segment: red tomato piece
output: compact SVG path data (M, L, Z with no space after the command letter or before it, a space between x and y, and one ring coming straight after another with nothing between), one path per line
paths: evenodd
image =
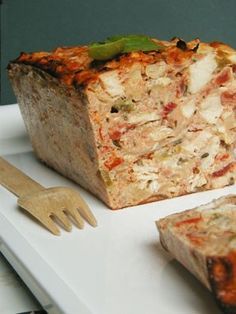
M109 160L106 160L104 164L106 168L110 171L111 170L122 163L123 161L124 163L124 159L116 156L111 156L107 159Z

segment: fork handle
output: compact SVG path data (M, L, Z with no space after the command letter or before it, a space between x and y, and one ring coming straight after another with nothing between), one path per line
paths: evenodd
M33 192L39 191L44 189L45 188L32 179L7 161L1 157L0 158L0 184L14 194L19 197L21 197L30 193Z

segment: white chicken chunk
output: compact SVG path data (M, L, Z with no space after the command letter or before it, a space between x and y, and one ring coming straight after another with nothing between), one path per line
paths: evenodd
M189 70L190 72L190 79L189 90L191 93L195 93L199 91L202 87L210 81L212 77L212 74L217 67L217 63L215 58L215 54L211 53L209 54L208 54L202 59L196 62L191 65Z
M206 121L211 124L215 124L221 115L223 111L222 104L221 106L221 101L219 95L211 95L209 96L203 100L200 106L200 110L199 112L203 119Z
M120 97L124 95L124 89L120 81L117 71L107 71L109 72L102 73L99 77L105 90L109 94L113 97L117 97L118 96Z

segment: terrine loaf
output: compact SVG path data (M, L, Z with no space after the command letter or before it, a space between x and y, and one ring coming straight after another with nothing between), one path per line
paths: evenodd
M207 204L190 210L168 216L158 221L157 224L160 234L160 240L164 248L168 251L203 283L207 288L211 290L222 310L226 313L232 314L236 313L236 212L236 196L230 195L226 197L222 197Z
M216 42L208 44L197 39L187 43L180 39L176 38L169 42L138 36L129 36L97 45L59 48L51 52L22 53L17 59L9 64L8 71L35 153L43 162L76 182L96 195L110 207L115 209L199 191L223 187L235 183L236 175L236 51L224 44Z

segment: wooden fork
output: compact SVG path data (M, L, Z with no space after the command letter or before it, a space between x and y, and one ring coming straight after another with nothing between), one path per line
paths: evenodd
M93 227L97 226L97 222L93 214L86 203L81 197L78 192L71 188L65 187L59 187L45 188L18 169L2 158L0 156L0 184L2 185L18 197L18 205L23 208L34 217L51 232L55 235L60 235L60 230L57 226L57 224L62 225L66 231L71 231L72 226L71 219L81 230L84 226L84 219Z

